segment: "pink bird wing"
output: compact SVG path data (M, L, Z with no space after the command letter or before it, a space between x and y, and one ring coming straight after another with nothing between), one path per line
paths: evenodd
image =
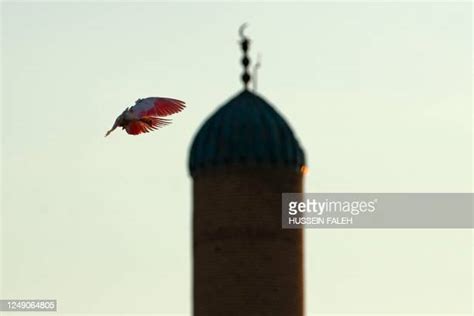
M129 122L125 127L126 133L133 135L137 135L143 133L147 133L151 131L165 126L171 124L171 120L163 119L155 117L144 117L139 120Z
M140 117L149 116L153 117L160 116L166 116L171 115L177 113L181 111L185 108L185 102L176 99L159 97L151 97L149 98L142 99L131 108L132 111L136 113Z

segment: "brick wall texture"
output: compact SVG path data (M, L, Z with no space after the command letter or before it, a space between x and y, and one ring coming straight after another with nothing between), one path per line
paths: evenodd
M302 174L288 168L228 167L194 174L193 193L193 310L195 316L270 315L299 316L303 315L303 231L281 229L281 192L302 192Z

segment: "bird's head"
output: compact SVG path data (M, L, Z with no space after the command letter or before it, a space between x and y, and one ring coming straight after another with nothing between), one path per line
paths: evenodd
M124 115L127 110L125 110L122 114L117 117L114 123L112 128L108 131L107 132L105 136L106 137L113 131L118 127L123 127L125 124L125 120Z

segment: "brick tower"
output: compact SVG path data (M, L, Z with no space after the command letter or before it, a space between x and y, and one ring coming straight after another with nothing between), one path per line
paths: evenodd
M302 192L304 154L289 126L268 102L246 88L250 79L247 69L249 62L246 53L248 46L248 39L242 34L243 62L245 69L242 77L245 89L232 98L215 112L203 125L196 135L191 148L189 166L193 181L193 316L254 316L300 316L304 314L303 297L303 230L281 228L281 193L286 192Z

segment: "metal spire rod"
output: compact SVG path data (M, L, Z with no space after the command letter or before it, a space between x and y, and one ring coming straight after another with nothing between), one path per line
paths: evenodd
M240 26L239 30L239 34L241 38L241 42L240 43L243 53L243 57L241 61L241 62L244 67L244 71L241 77L242 80L244 84L244 89L248 91L248 86L249 82L251 79L251 77L248 71L248 67L250 63L250 60L247 53L249 48L250 41L248 37L245 36L244 31L248 25L249 24L245 23Z
M257 61L253 68L253 76L252 81L253 87L253 91L257 91L257 86L258 78L257 73L258 75L258 70L261 66L261 56L260 52L257 56Z

